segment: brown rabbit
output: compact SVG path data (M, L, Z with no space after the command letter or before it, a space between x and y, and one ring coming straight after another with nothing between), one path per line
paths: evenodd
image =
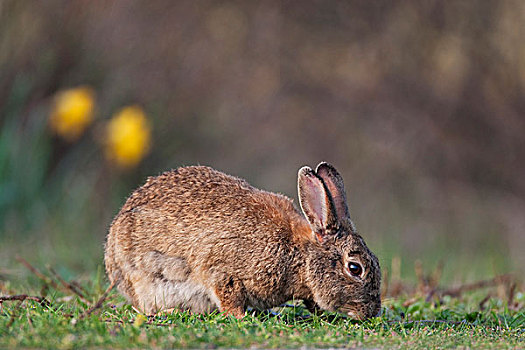
M349 215L342 178L333 166L323 162L318 165L315 171L308 167L300 168L298 175L298 190L303 216L295 209L292 200L282 195L256 189L243 180L204 166L183 167L149 179L130 196L112 223L107 239L105 254L106 270L110 280L116 283L121 293L137 308L148 314L171 308L189 309L199 313L218 309L239 318L243 317L246 307L263 308L275 307L291 299L303 299L309 309L320 308L326 310L342 312L356 319L364 319L378 315L380 311L380 266L376 257L357 233Z

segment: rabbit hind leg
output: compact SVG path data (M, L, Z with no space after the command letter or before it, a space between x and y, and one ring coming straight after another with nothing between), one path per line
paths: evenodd
M186 310L190 310L196 313L210 312L218 307L218 301L214 294L210 293L209 289L191 278L191 271L187 265L185 259L180 257L169 256L157 251L151 251L144 255L134 280L134 288L137 299L134 305L138 308L149 314L153 314L160 311L175 308Z
M137 297L134 306L149 315L152 315L161 311L165 311L172 309L190 310L196 313L202 313L209 312L217 308L217 304L213 300L213 296L210 296L206 287L194 282L190 280L182 281L171 281L165 278L162 280L151 275L145 276L139 280L135 281L134 286L135 294Z

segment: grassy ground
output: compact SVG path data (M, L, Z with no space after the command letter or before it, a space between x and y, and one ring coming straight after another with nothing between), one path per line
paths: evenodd
M85 280L68 282L50 267L45 271L32 271L24 280L12 282L5 276L0 281L0 295L17 296L27 294L37 298L22 300L5 300L0 305L0 347L33 347L56 348L86 347L191 348L240 347L272 348L277 347L338 347L443 348L465 347L470 348L525 348L525 295L521 286L517 286L511 278L504 277L449 289L438 288L430 282L411 287L398 281L388 285L390 296L384 297L383 316L364 322L356 322L334 314L310 315L299 302L267 312L249 311L243 321L217 313L206 315L194 315L184 312L148 317L135 313L114 290L105 298L101 298L106 286L101 272Z
M421 215L420 196L411 197L409 189L392 202L372 201L374 208L364 207L356 217L364 217L363 222L376 226L363 227L363 232L384 232L366 240L371 249L380 257L384 275L384 308L382 317L362 323L342 318L335 314L311 315L300 305L276 309L274 313L250 313L241 321L220 314L198 315L179 313L152 318L134 313L114 290L97 308L97 302L107 286L101 267L104 237L111 219L131 189L144 181L145 175L155 174L150 164L127 175L114 171L104 160L96 137L86 136L74 144L66 144L52 138L48 129L46 100L33 104L31 82L19 79L2 111L5 116L0 133L0 347L35 347L58 348L85 347L303 347L386 347L443 348L460 346L480 348L525 348L524 288L508 277L448 290L442 284L451 286L511 271L523 279L522 264L512 255L514 240L501 235L507 231L501 220L485 214L493 212L486 199L475 197L445 205L455 215L436 218L432 209L432 216L424 226L416 226L417 242L409 242L403 232L415 223L401 219ZM423 276L422 269L434 267L438 260L447 264L430 278ZM26 257L40 272L31 271L15 260L16 254ZM421 239L427 225L434 234ZM44 267L47 263L56 266L58 273ZM424 259L414 270L412 261ZM391 215L376 215L380 211ZM24 294L35 298L24 299Z

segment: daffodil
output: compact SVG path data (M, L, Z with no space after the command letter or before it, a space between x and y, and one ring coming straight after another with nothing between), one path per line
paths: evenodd
M143 110L138 106L129 106L120 110L110 121L107 126L106 154L109 159L115 162L118 166L128 168L137 165L147 153L149 151L151 135L151 127Z
M74 141L80 137L93 120L94 100L94 91L90 88L86 86L80 86L80 87L69 89L58 93L55 98L54 105L51 112L50 119L50 126L58 135L69 141Z

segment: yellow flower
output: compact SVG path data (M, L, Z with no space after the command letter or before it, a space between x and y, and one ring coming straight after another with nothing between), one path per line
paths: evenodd
M142 109L138 106L129 106L122 109L112 118L107 126L107 131L106 154L109 159L115 162L118 166L125 167L132 167L139 163L149 150L151 134L151 127Z
M58 135L69 141L73 141L79 138L93 119L94 99L94 92L91 88L84 86L70 89L60 92L56 95L53 108L50 117L50 126Z
M144 323L148 321L147 317L145 315L141 314L137 314L133 323L134 326L137 327L141 327Z

